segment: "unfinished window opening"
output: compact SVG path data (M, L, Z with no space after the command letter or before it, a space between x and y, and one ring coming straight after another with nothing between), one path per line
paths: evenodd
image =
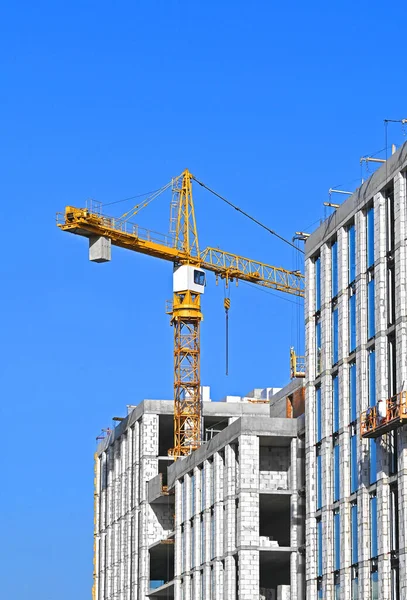
M389 474L392 475L398 473L398 437L399 433L397 428L387 433L388 434L389 462Z
M378 574L377 567L376 565L376 570L372 571L371 574L371 600L379 600L378 578Z
M239 580L239 559L238 554L234 554L235 568L235 596L236 600L239 598L239 587L240 589Z
M386 213L387 245L387 253L393 253L395 245L395 223L394 200L394 186L393 181L384 192L386 200Z
M182 522L185 522L186 518L186 501L187 497L186 486L186 482L184 478L180 479L181 496L182 500L181 499L182 506L182 510L181 514Z
M200 537L201 557L201 564L205 564L205 526L203 516L201 513L200 518Z
M317 318L315 328L315 353L316 351L315 360L315 367L316 371L315 374L317 378L320 375L322 367L322 347L321 326L321 322Z
M338 246L337 241L334 241L331 246L331 275L332 279L331 284L331 290L332 298L336 298L338 294L338 288L339 290L338 283Z
M229 423L228 418L219 419L219 417L212 417L204 416L204 426L203 424L204 431L204 440L209 441L219 433L223 431L227 427Z
M192 517L195 513L195 476L193 471L192 471L189 476L190 493L191 503L191 515Z
M374 347L369 349L368 354L368 384L369 406L373 408L376 404L376 372L375 351Z
M337 508L333 511L334 529L334 558L333 562L335 571L339 572L340 568L340 542L341 538L340 525L340 515L339 508Z
M277 587L284 585L290 586L290 553L282 551L276 552L260 550L260 590L263 597L270 598L277 598Z
M333 413L333 433L336 433L339 429L339 379L337 374L332 379L332 391Z
M369 480L370 484L374 484L377 480L377 448L375 439L370 439L369 442Z
M395 271L394 260L392 257L388 257L387 260L387 312L388 326L394 325L396 320L395 311Z
M339 572L335 572L334 575L334 600L340 600L340 574Z
M235 457L235 461L238 465L239 461L239 448L238 444L231 444L230 446L234 453Z
M319 444L316 448L316 481L317 485L316 506L317 510L322 509L322 463L321 448Z
M174 543L159 543L150 548L149 553L149 566L150 580L149 584L151 589L153 590L173 580L174 578ZM168 591L173 594L174 593L169 590ZM173 598L173 595L168 597Z
M400 587L399 568L399 564L398 560L392 561L391 572L391 600L400 600Z
M210 516L211 536L211 559L212 561L215 557L215 545L216 539L215 532L216 534L215 514L213 506L210 510Z
M356 501L351 503L351 560L353 565L358 564L358 509Z
M340 451L339 436L333 436L333 473L334 477L333 494L333 498L334 502L339 500L340 496Z
M239 516L239 500L237 497L235 500L235 534L238 530Z
M332 304L332 365L334 365L338 362L339 356L339 311L338 306L336 301L333 301Z
M159 414L159 457L167 457L169 449L171 449L174 445L174 422L173 415L167 415Z
M374 209L371 205L366 212L366 236L367 244L366 242L367 258L367 267L369 268L373 267L374 263Z
M348 285L355 281L356 275L356 240L355 225L351 224L348 228Z
M368 336L367 334L368 339L372 339L375 335L375 286L374 273L373 268L368 271L367 276L367 306Z
M289 489L290 461L290 446L273 446L267 445L270 443L268 437L259 438L259 460L260 482L260 491L285 490Z
M398 498L398 493L397 484L391 484L390 489L390 549L394 557L399 549L399 521Z
M388 398L390 398L397 394L397 367L396 346L396 342L395 335L394 333L388 336Z
M322 527L322 523L321 518L316 519L317 529L317 573L318 577L322 577L323 571L323 542Z
M350 490L351 494L356 492L358 488L358 472L357 449L357 444L358 436L356 430L356 424L352 424L350 427L350 469L351 473L350 484Z
M357 408L357 376L356 363L354 360L349 366L349 388L350 410L350 422L352 423L356 421L358 415Z
M185 571L186 562L185 551L185 533L184 526L182 523L181 528L181 572L184 573Z
M371 558L377 558L378 552L377 526L377 500L376 491L370 495L370 536L371 554Z
M161 476L161 480L163 488L167 488L168 482L168 467L173 463L173 459L159 459L158 462L158 469L159 473Z
M201 600L207 600L206 593L206 584L203 570L200 570L201 594Z
M213 456L208 459L207 464L207 476L209 479L209 490L207 491L208 495L209 503L210 506L213 506L214 502L214 467Z
M320 257L317 257L314 262L315 268L315 312L317 313L321 308L321 261Z
M316 420L316 441L317 443L321 441L322 437L322 408L321 391L321 387L317 387L315 391L316 395L316 408L315 412Z
M206 475L205 467L205 463L203 463L200 468L200 472L201 492L201 501L200 499L201 504L200 507L202 512L204 510L206 506L205 501L206 503L206 499L205 492L206 488L205 473Z
M359 594L358 575L358 568L357 566L353 566L351 572L351 600L359 600Z
M190 537L191 541L190 548L191 553L190 557L191 563L191 568L192 570L195 566L195 532L194 521L192 518L190 521Z
M260 545L268 549L286 547L290 547L291 515L291 496L288 494L260 494L260 503L259 507L260 521L259 525L260 533Z
M356 342L357 338L356 329L356 286L354 283L349 286L348 291L349 295L348 302L348 311L349 325L348 338L349 354L356 350Z

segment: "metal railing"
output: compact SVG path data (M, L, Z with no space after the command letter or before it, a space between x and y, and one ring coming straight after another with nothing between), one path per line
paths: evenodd
M306 363L305 356L297 356L293 347L290 347L290 372L291 378L304 378L306 373Z
M361 436L367 438L375 438L407 422L407 392L401 392L396 395L372 407L361 413L360 430ZM378 409L383 405L383 410Z
M76 225L80 227L81 223L85 224L94 225L116 232L131 235L141 240L156 243L171 248L175 248L175 240L174 236L161 233L140 226L120 217L119 218L101 215L101 207L95 205L93 200L90 208L85 208L81 209L73 208L71 213L68 207L65 213L58 212L56 216L57 225L62 226Z

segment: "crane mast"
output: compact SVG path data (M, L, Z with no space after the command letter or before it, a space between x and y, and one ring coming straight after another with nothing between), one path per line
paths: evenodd
M139 205L119 218L107 217L98 209L67 206L64 213L57 213L57 225L61 230L89 238L89 260L104 262L110 260L110 247L114 245L168 261L173 264L173 299L171 308L167 311L171 316L171 323L174 329L174 446L169 453L176 459L189 453L199 447L202 437L202 413L200 367L200 326L203 316L201 309L201 297L205 288L205 271L211 271L228 281L240 280L300 297L304 296L304 276L299 272L280 268L224 251L218 248L208 247L200 252L192 192L192 181L195 177L186 169L182 174L172 181L173 195L171 208L176 210L176 215L171 215L170 224L175 223L175 236L165 236L140 227L130 222L129 218L139 212ZM170 183L161 190L169 189Z
M201 277L201 270L196 269L189 258L174 265L174 290L171 322L174 328L174 448L170 451L174 459L187 454L199 447L201 440L201 393L200 370L200 324L203 318L200 305L200 292L197 287L196 276ZM194 207L192 195L192 177L189 171L185 170L182 175L182 179L177 181L181 185L173 190L178 197L178 209L175 244L180 249L189 257L194 255L199 257L199 249ZM178 276L180 270L184 271L183 281L178 283Z

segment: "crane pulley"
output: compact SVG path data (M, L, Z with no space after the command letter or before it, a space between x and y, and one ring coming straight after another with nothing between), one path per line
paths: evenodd
M172 187L173 195L171 206L175 213L171 217L171 222L175 224L175 235L166 236L140 227L130 222L129 218L139 210L139 206L118 218L104 216L99 208L78 208L67 206L64 214L57 214L57 224L60 229L89 239L90 259L96 262L105 262L110 260L111 245L117 246L172 262L174 266L173 281L173 302L170 312L174 333L174 448L170 451L175 459L188 454L200 446L201 440L200 327L203 318L200 301L205 287L205 272L210 271L227 281L240 280L298 296L304 297L304 277L300 272L283 269L211 247L200 251L192 191L192 181L196 178L186 169L182 174L163 187L160 192ZM226 313L230 307L225 304Z

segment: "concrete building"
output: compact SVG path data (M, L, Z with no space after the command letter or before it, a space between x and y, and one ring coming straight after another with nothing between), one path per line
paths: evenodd
M394 600L407 598L406 562L407 558L407 432L401 425L406 416L407 352L406 254L407 226L406 174L407 166L407 147L406 143L311 235L306 244L306 361L307 369L306 402L306 599L379 599Z
M173 464L167 453L173 444L173 401L147 401L130 408L128 416L99 444L95 457L95 543L94 600L158 600L162 598L180 600L299 600L304 597L304 478L303 473L304 417L292 418L303 411L302 380L295 380L284 390L273 389L257 390L245 397L228 397L222 402L210 402L206 387L203 406L205 441L200 449Z

